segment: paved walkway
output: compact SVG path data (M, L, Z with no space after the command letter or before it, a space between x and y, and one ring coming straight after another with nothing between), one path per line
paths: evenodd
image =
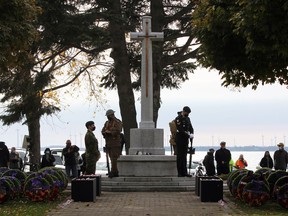
M92 215L107 216L182 216L208 216L237 215L244 215L241 211L235 207L233 203L227 202L220 203L216 202L201 202L199 197L193 192L102 192L101 196L96 198L96 202L73 202L72 200L68 200L57 207L46 215L51 216L57 215L62 216L88 216Z

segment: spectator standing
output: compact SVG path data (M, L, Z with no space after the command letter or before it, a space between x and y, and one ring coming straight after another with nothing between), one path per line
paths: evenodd
M14 147L12 147L11 150L9 157L9 168L12 169L20 169L20 157L18 152L16 152L16 148Z
M214 149L209 149L209 150L203 161L203 165L205 166L206 171L206 175L209 176L213 176L217 173L215 172L214 155Z
M42 157L41 164L41 168L54 166L55 158L52 153L50 149L51 148L46 148L44 152L44 155Z
M9 151L6 145L5 146L5 142L0 142L0 167L7 167L8 169L8 165L10 156Z
M70 178L72 172L72 178L74 178L78 177L77 167L75 153L79 151L79 149L76 145L72 145L71 140L67 140L66 142L66 146L62 151L62 155L64 156L65 168L66 173L68 178Z
M274 156L274 166L275 170L282 170L286 171L287 167L288 159L288 154L286 150L284 150L284 145L283 143L279 143L277 146L279 147L279 149L275 151Z
M269 151L265 151L264 156L261 160L260 162L260 166L263 168L270 168L272 169L274 164L271 156L270 155Z
M85 125L87 129L87 131L85 135L85 148L86 146L85 155L85 162L86 160L85 167L85 174L88 175L95 174L96 170L96 164L97 162L100 158L101 157L100 152L98 148L98 141L93 132L96 128L95 125L93 121L87 121Z
M118 119L116 118L114 114L116 112L111 109L110 109L106 111L107 120L104 125L101 132L106 142L106 150L108 153L109 157L111 161L111 172L107 174L110 178L114 177L118 177L119 175L117 164L117 161L121 153L121 140L122 122Z
M187 155L189 140L194 138L194 130L191 123L189 116L190 112L191 114L191 109L187 106L185 106L180 114L176 117L175 121L176 121L177 132L175 138L177 149L177 153L176 157L177 165L178 177L183 177L188 176L186 177L191 177L191 175L187 173Z
M245 160L243 154L240 154L239 158L235 163L236 168L241 169L243 169L247 167L248 165L247 161Z
M220 144L220 149L217 150L215 154L215 159L217 163L217 175L226 174L228 174L230 171L229 167L229 163L231 159L231 154L229 150L227 149L226 148L226 142L222 141Z

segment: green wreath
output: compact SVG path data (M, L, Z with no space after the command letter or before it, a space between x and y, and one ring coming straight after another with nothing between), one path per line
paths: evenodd
M277 193L277 203L280 204L283 208L288 209L288 183L285 184L279 188L279 191Z
M32 201L43 201L48 199L51 192L51 187L47 180L39 175L33 178L28 179L25 183L24 189L24 193L27 198Z
M284 176L288 176L288 172L280 170L278 170L272 173L268 176L267 180L269 184L270 190L270 195L273 196L273 192L274 186L277 180Z
M1 177L0 180L0 204L3 203L8 200L11 195L12 191L11 186L11 184L13 184L11 180L7 179L5 179Z
M23 172L19 170L15 169L9 169L3 173L2 176L2 177L5 176L12 176L17 178L21 183L21 188L25 187L24 186L25 181L27 176L26 173Z
M16 198L20 197L21 195L21 191L22 193L21 188L22 190L21 186L21 182L15 177L11 176L2 176L4 177L0 177L5 180L6 180L10 183L10 187L9 198L13 199Z
M61 170L57 168L53 167L46 167L48 168L43 168L38 172L45 174L43 175L48 174L55 176L58 180L60 185L59 188L60 186L60 191L64 191L67 187L68 183L68 178L67 178L65 173Z
M270 199L269 188L265 182L263 181L252 180L251 182L250 182L244 187L242 197L244 202L245 202L251 206L260 206L267 202Z
M279 191L282 186L288 183L288 176L284 176L280 178L275 182L275 183L273 191L273 196L276 200L277 198L277 196Z

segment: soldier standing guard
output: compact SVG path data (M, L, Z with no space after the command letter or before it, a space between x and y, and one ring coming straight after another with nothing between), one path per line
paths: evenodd
M185 106L182 112L177 116L175 120L176 122L177 131L175 139L177 147L177 157L176 155L177 161L177 165L178 177L183 177L188 176L186 177L191 177L191 175L187 173L187 153L188 149L189 139L193 139L194 135L194 130L191 123L190 118L188 117L191 110L188 106Z
M117 160L119 157L121 153L121 136L120 134L122 130L122 122L118 119L117 119L114 114L116 112L110 109L106 111L106 115L108 119L109 120L105 122L103 129L102 127L102 134L106 142L106 150L108 154L111 161L111 172L107 174L110 178L119 176L117 165Z
M87 121L85 125L87 129L87 131L85 137L85 148L86 146L85 155L86 165L85 170L85 174L88 175L95 174L96 170L96 163L100 158L101 157L100 152L98 148L98 141L93 132L96 128L93 121Z

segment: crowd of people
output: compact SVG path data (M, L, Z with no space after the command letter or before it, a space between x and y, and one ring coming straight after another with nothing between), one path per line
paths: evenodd
M244 169L248 166L248 162L244 159L244 155L241 153L235 163L234 163L232 159L230 150L226 149L226 142L220 142L220 149L217 150L214 158L214 149L209 149L206 156L204 157L203 164L206 170L206 175L211 176L217 175L226 174L230 173L233 169ZM284 147L284 143L280 143L276 146L278 146L278 150L274 151L273 160L269 151L265 151L264 155L259 164L261 168L267 168L286 171L288 163L288 154ZM216 168L214 167L216 162Z
M81 156L77 145L73 145L70 139L66 140L66 146L62 149L61 156L64 163L66 173L69 179L76 178L82 174L85 175L94 175L96 172L96 162L100 159L101 155L99 148L97 139L93 132L96 128L94 121L88 121L85 125L87 131L84 138L85 144L85 151ZM108 162L111 161L111 170L108 170L107 175L111 178L120 176L117 165L117 160L121 154L123 147L125 144L124 134L122 132L122 122L115 115L115 111L109 108L106 112L107 121L104 124L101 132L105 140L105 146ZM22 169L23 165L23 162L15 147L12 147L10 153L4 142L0 142L0 167L8 167L12 169ZM41 159L41 164L38 166L41 168L54 166L55 162L55 158L50 148L46 148Z

